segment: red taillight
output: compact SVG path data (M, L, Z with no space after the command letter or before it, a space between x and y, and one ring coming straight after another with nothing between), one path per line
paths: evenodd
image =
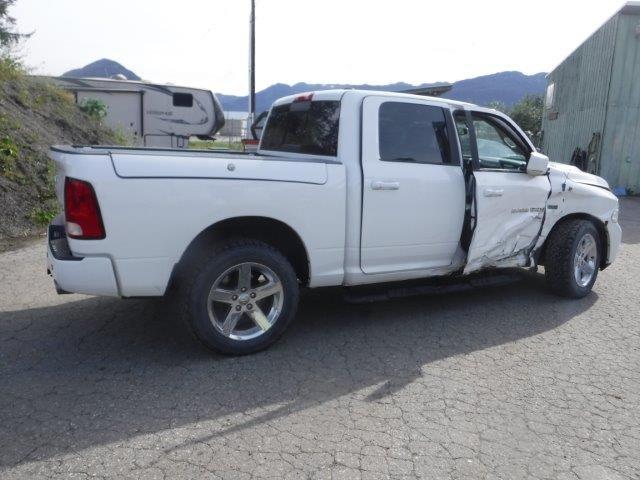
M313 97L313 93L309 93L311 94L302 95L295 97L293 101L294 103L301 102L312 101Z
M88 182L67 177L65 181L65 214L67 235L72 238L79 239L102 239L106 237L105 232L97 199L92 185Z

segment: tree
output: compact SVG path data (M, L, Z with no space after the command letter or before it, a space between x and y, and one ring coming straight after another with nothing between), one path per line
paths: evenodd
M515 122L525 131L531 133L533 137L538 137L541 131L542 125L542 119L544 107L544 104L542 95L526 95L523 99L514 106L510 113L510 115Z
M503 113L508 113L508 109L505 103L501 101L497 100L493 101L492 101L487 104L487 107L499 111Z
M98 121L102 120L107 114L107 107L105 103L100 100L94 99L84 98L81 102L79 106L80 110Z
M15 19L8 14L8 10L15 2L15 0L0 0L0 53L7 52L18 43L21 39L29 37L31 34L18 33L15 29Z
M544 103L542 95L529 94L524 97L510 109L502 102L498 101L491 102L486 106L507 114L528 134L534 145L538 146L540 138L542 125L542 118L544 110Z

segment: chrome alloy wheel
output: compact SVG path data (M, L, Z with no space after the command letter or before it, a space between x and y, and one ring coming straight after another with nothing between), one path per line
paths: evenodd
M269 268L261 264L248 262L236 265L228 269L217 278L210 290L207 301L207 308L210 320L214 327L226 337L235 340L250 340L263 334L272 327L281 314L284 300L284 294L282 283L277 275Z
M598 252L596 240L590 233L586 233L580 240L577 246L574 259L574 274L576 282L580 287L585 287L590 283L596 271L598 260Z

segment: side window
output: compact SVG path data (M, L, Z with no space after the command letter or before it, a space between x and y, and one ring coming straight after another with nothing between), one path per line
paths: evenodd
M451 164L451 152L445 114L442 108L428 105L398 102L385 102L380 106L379 115L379 149L381 160L386 161L437 164Z
M512 137L510 132L496 121L495 122L487 118L474 115L474 123L480 167L483 168L509 170L522 171L526 171L527 158L527 154L516 139Z
M193 107L193 95L188 93L173 93L173 106L182 107Z

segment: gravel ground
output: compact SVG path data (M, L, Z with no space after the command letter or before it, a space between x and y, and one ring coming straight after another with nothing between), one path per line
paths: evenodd
M165 302L55 295L51 281L45 276L43 240L0 254L0 477L4 479L60 478L404 478L603 479L640 478L640 199L623 202L624 246L616 263L601 274L592 294L579 301L557 298L546 292L539 275L499 289L354 306L343 303L338 291L306 292L297 320L281 341L268 351L239 359L211 355L190 338Z

